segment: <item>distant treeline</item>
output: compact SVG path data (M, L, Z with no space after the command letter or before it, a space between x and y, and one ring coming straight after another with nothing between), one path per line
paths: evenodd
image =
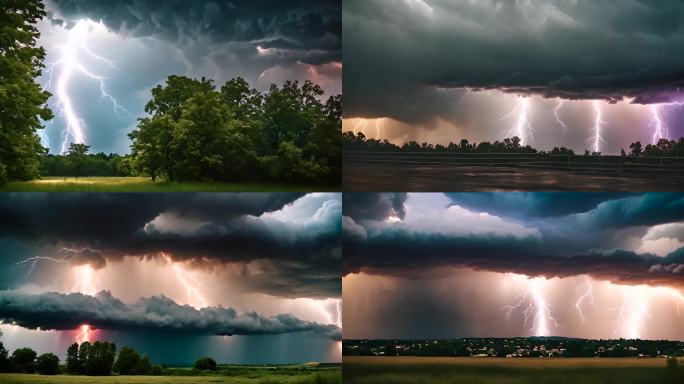
M342 139L343 151L376 151L399 152L442 152L465 153L520 153L546 155L576 155L573 150L565 147L555 147L549 151L537 150L529 145L521 146L521 139L516 136L499 141L489 142L471 143L466 139L462 139L459 143L451 142L447 145L435 144L424 142L409 141L400 146L392 143L385 139L381 140L366 138L364 134L348 131L343 133ZM621 149L621 156L642 157L660 157L664 156L679 157L684 157L684 137L677 140L660 139L656 144L648 144L644 147L640 141L630 144L628 151ZM585 149L584 156L600 156L601 152L591 152Z
M98 153L96 154L86 154L81 160L81 165L76 164L68 155L58 155L48 154L42 157L40 165L41 169L41 175L47 177L53 176L68 177L93 176L135 176L137 175L132 166L130 155L125 155Z
M37 373L45 375L54 375L63 373L75 375L106 376L116 373L120 375L159 375L174 374L164 365L153 365L147 355L141 355L133 348L126 346L122 347L117 353L115 343L106 341L96 341L92 343L86 341L80 344L74 343L68 347L65 364L61 366L58 356L52 353L46 353L39 355L31 348L18 348L10 355L0 341L0 372L25 373ZM216 361L209 357L198 358L192 368L196 371L215 371L218 367Z
M525 357L645 357L684 356L684 342L663 340L647 340L631 339L597 340L556 337L532 337L528 338L478 338L435 340L343 340L343 356L430 356L437 357L456 356Z

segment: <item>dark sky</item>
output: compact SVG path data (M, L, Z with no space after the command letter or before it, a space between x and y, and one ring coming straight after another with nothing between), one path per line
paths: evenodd
M337 344L341 336L341 261L340 236L341 194L259 193L214 194L6 194L0 197L0 250L4 265L0 270L0 313L4 345L13 348L28 345L37 349L63 354L85 323L93 328L92 339L116 337L118 343L136 338L130 334L149 335L135 343L144 352L167 360L171 356L158 349L165 335L172 335L203 351L229 362L252 363L277 362L335 361L339 359ZM276 348L271 352L258 354L247 353L257 345ZM221 344L245 347L244 351L221 352ZM197 358L188 352L177 356L187 364ZM276 353L285 344L290 350L289 354Z
M476 141L501 139L516 132L520 100L525 97L531 100L527 116L531 127L523 132L525 142L544 149L564 145L579 151L592 148L596 115L593 100L598 100L603 122L599 150L612 154L634 141L650 142L655 131L653 116L655 108L665 126L663 136L679 137L684 135L682 107L668 103L684 101L684 56L680 48L684 42L684 5L680 1L630 0L620 1L509 1L425 0L377 1L349 0L343 6L345 116L348 130L361 129L365 124L353 118L371 119L365 129L366 134L401 142L410 139L444 142L464 137ZM375 128L376 118L382 118L380 132Z
M357 193L344 195L343 238L343 300L345 304L345 338L378 337L433 337L559 335L581 337L658 337L684 339L679 306L684 305L684 195L659 193L633 195L602 193L525 193L367 194ZM534 308L549 308L550 315L525 319L522 313L529 304Z
M254 87L263 91L274 83L280 85L286 80L312 80L328 91L326 96L341 93L341 6L339 0L309 1L300 0L270 1L222 0L170 1L45 0L48 16L38 25L42 35L39 43L46 48L48 69L40 80L54 95L50 102L58 117L49 122L43 139L53 153L61 150L69 115L63 99L69 98L76 119L81 119L84 140L95 151L128 153L127 133L135 127L136 119L144 115L143 107L150 96L150 89L161 83L171 74L212 78L218 86L233 77L242 76ZM113 99L103 95L103 91Z

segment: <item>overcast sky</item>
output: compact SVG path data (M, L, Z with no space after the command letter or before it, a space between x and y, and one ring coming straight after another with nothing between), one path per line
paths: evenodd
M94 329L90 340L113 340L119 345L131 343L158 363L189 363L201 355L209 355L222 362L243 363L293 363L311 361L339 361L341 330L341 262L340 237L341 194L306 194L269 193L225 194L6 194L0 197L0 250L3 262L0 272L0 319L4 319L2 340L7 348L30 346L41 352L54 352L63 357L67 346L79 337L79 328L86 323ZM172 351L164 342L170 333L175 339Z
M597 113L593 100L597 100L603 122L598 149L604 153L617 153L634 141L651 142L655 131L654 116L656 111L663 124L663 136L678 138L684 135L684 108L670 103L684 101L684 54L680 51L684 41L684 5L679 1L631 0L619 1L544 0L516 1L486 0L380 0L376 1L350 0L343 4L345 118L345 130L360 130L370 137L388 138L398 144L411 140L445 143L466 138L471 141L500 140L516 132L521 98L529 98L527 119L531 126L523 132L524 143L543 149L564 145L578 151L593 149ZM355 118L371 119L365 123Z
M254 88L264 91L273 83L280 85L286 80L312 80L324 87L328 95L341 93L341 8L339 0L310 1L298 0L277 1L209 0L188 1L176 0L165 1L45 0L48 16L38 24L41 35L39 42L47 51L46 70L40 81L54 95L50 103L57 116L47 126L43 139L54 154L61 151L68 113L59 111L65 109L63 94L70 100L76 119L83 119L85 143L92 146L91 151L128 153L129 141L126 135L135 127L136 119L144 115L143 106L149 100L151 88L162 83L171 74L212 78L218 86L237 76L243 76ZM102 90L118 103L118 108L109 97L102 97ZM99 79L88 76L81 68L92 75L103 79L102 88ZM60 92L60 78L63 86Z
M354 193L344 195L343 238L343 289L345 338L396 338L553 335L592 338L660 338L684 340L683 316L684 296L684 195L659 193L633 195L602 193L464 193L432 194ZM524 311L529 305L533 309L527 319Z

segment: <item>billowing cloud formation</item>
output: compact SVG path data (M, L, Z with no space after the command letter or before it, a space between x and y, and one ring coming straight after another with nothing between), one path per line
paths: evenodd
M343 196L345 215L357 220L383 220L391 216L394 216L403 219L405 215L404 203L407 197L407 193L348 193Z
M127 304L115 298L108 291L102 291L94 297L77 293L68 294L48 293L32 295L14 291L0 291L0 318L26 328L34 329L39 327L45 330L73 330L85 323L97 328L112 330L146 330L156 332L166 332L219 335L271 335L298 332L310 332L336 340L341 340L341 329L335 325L305 321L288 314L281 314L271 317L265 317L253 312L239 313L232 308L212 307L197 309L186 305L182 306L163 296L143 298L133 304Z
M310 2L299 0L278 1L212 0L190 1L177 0L158 2L143 1L73 0L50 0L52 18L58 23L63 17L69 24L81 18L100 20L110 29L119 33L136 37L159 37L181 45L194 40L199 36L206 36L215 44L235 42L244 43L252 47L254 55L270 53L274 56L273 60L280 63L300 61L309 64L319 65L333 61L341 61L341 20L339 0L329 0Z
M477 210L507 217L547 217L560 216L572 213L584 212L594 208L601 202L628 195L615 193L586 194L579 198L577 194L572 192L534 192L492 193L485 192L481 193L445 193L455 204L468 209Z
M163 253L176 261L197 261L200 266L242 263L245 267L242 274L258 291L285 297L337 297L340 293L340 264L341 198L339 194L260 193L222 194L7 194L0 197L0 237L40 247L41 256L60 257L75 265L88 264L96 268L126 256L158 257ZM247 267L252 261L260 263L257 272Z
M391 117L404 122L421 123L439 117L455 116L454 101L464 93L454 94L448 89L463 88L479 90L496 89L510 93L576 100L601 99L613 102L632 97L634 103L663 103L683 99L684 57L680 48L684 43L684 31L681 27L684 5L678 1L626 0L619 3L604 1L507 1L427 0L373 1L353 0L345 2L343 7L345 112L347 117Z
M684 248L674 247L660 249L661 255L638 251L641 245L653 240L672 237L671 228L657 226L684 221L684 195L657 193L620 197L607 194L573 193L574 202L561 209L554 205L568 199L569 195L523 194L501 196L490 211L502 217L477 212L487 211L480 205L501 194L469 194L450 194L449 198L433 194L410 194L405 204L406 214L404 221L395 222L361 219L356 220L346 215L348 208L346 204L343 231L343 271L345 275L359 272L403 276L421 274L427 270L450 267L501 272L513 272L529 276L564 277L587 274L603 280L627 284L647 284L684 287ZM461 202L474 212L452 205Z

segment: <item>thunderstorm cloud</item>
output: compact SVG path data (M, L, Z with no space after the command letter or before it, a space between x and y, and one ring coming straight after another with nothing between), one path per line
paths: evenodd
M14 291L0 291L0 318L26 328L33 329L40 328L44 330L72 330L85 323L97 328L104 328L110 330L148 330L146 331L222 335L273 335L300 332L309 332L335 340L341 340L341 329L334 325L305 321L288 314L281 314L271 317L263 316L255 312L238 313L234 308L212 307L197 309L187 305L179 305L167 297L159 296L142 298L132 304L127 304L119 300L106 291L102 291L95 296L84 295L80 293L62 294L53 292L33 295Z
M684 287L684 245L677 240L676 230L684 219L684 198L681 194L653 193L638 195L620 195L596 193L520 193L500 194L476 193L451 193L446 195L426 194L410 194L402 209L407 213L401 221L388 220L390 213L369 217L357 214L364 211L363 206L355 206L353 198L344 206L343 232L343 271L345 275L362 272L390 276L406 276L419 275L431 269L458 268L505 273L510 272L529 276L562 277L588 275L597 279L621 284ZM372 199L367 196L355 203L371 202L381 200L382 195Z
M341 293L340 266L341 194L259 193L209 194L6 194L0 198L0 244L14 244L7 253L7 259L16 251L15 262L34 256L43 256L61 260L75 266L87 264L96 269L129 257L148 258L168 257L175 261L192 262L199 269L235 265L244 267L240 275L254 291L285 297L337 297ZM12 278L12 270L6 267L3 272L10 274L3 280L6 285ZM256 270L248 267L255 263L259 266Z

